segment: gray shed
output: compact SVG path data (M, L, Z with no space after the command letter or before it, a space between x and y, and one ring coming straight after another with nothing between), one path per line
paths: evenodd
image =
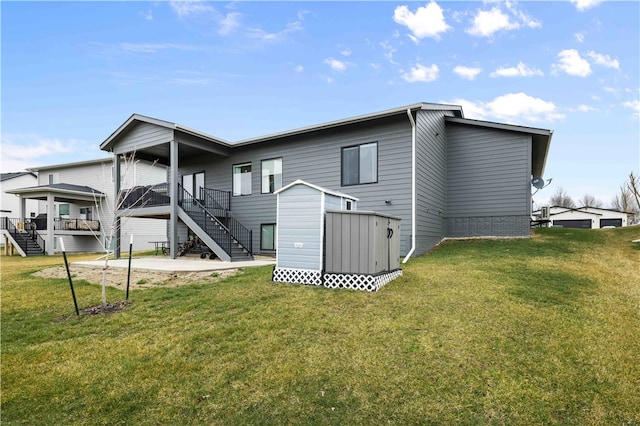
M322 285L322 275L324 263L324 256L325 214L327 210L352 210L356 208L357 198L338 192L329 190L297 179L292 183L276 191L277 199L277 224L276 239L277 257L273 280L281 282L294 282L306 284Z
M298 180L277 191L277 258L272 281L320 285L332 288L347 288L371 291L376 291L383 285L402 274L399 263L400 255L400 219L375 212L360 212L356 210L356 198Z

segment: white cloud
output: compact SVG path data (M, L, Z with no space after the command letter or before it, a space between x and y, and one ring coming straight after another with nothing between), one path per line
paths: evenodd
M384 55L391 64L398 65L398 63L394 61L393 56L397 49L392 46L388 41L380 42L380 46L384 49Z
M304 67L301 65L297 65L299 66L295 66L293 70L294 70L294 72L300 73L304 71Z
M566 117L557 111L557 108L554 103L530 96L522 92L518 93L511 93L500 96L489 102L476 102L463 99L456 99L445 103L457 104L462 106L466 118L485 120L492 118L511 123L518 123L529 122L534 123L542 121L554 121Z
M302 24L298 21L297 21L286 24L286 28L278 32L273 33L269 33L259 28L252 28L247 31L247 35L252 38L267 42L275 42L280 41L286 38L291 34L295 32L299 31L303 29Z
M428 5L418 8L415 13L411 12L406 5L397 7L394 11L393 19L397 23L405 26L411 31L413 41L427 37L438 39L440 38L440 34L445 32L451 28L446 22L444 17L442 8L433 0Z
M602 2L602 0L569 0L577 7L575 8L579 11L584 11L596 6Z
M353 52L349 49L343 49L340 53L342 54L340 55L346 56L350 56L352 53Z
M218 33L221 35L227 35L231 33L235 30L240 27L241 22L242 14L235 12L229 12L226 16L220 17L218 21L219 25Z
M12 172L23 171L24 169L47 164L55 164L59 161L53 159L62 156L68 159L68 154L74 153L75 154L86 151L87 143L76 139L63 140L56 138L48 138L32 134L25 134L17 135L13 134L3 135L1 155L1 168L3 172ZM67 162L67 159L60 159L60 163Z
M633 117L636 118L640 118L640 101L637 100L633 101L628 101L623 103L624 108L629 108L633 110Z
M411 68L410 72L406 72L402 74L402 78L406 81L410 83L419 82L432 82L438 79L439 72L439 68L434 64L428 67L420 64L416 64L416 66Z
M146 11L140 11L139 14L141 16L146 20L153 20L153 16L151 8Z
M457 66L453 69L454 73L465 79L469 80L473 80L482 72L482 68L473 67Z
M196 50L196 48L192 46L179 44L169 43L131 43L123 42L117 46L122 50L131 53L156 53L162 50L167 50L171 49L176 50Z
M541 70L537 69L531 68L522 62L519 62L517 66L513 67L500 67L490 74L491 77L520 77L539 76L543 76L544 74Z
M511 21L509 16L501 11L497 6L488 11L479 11L473 20L473 26L467 30L467 33L476 36L483 36L488 37L499 31L506 30L510 30L519 28L518 24Z
M605 55L597 53L593 51L589 51L586 55L593 60L593 62L599 65L606 66L604 67L614 68L618 70L620 69L619 61L616 59L612 59L609 55Z
M215 10L207 3L203 1L197 0L170 0L170 6L180 19L193 15L196 15L204 13L209 13Z
M578 42L583 43L586 35L586 32L582 31L584 32L578 32L574 33L574 36Z
M582 104L578 106L577 109L580 112L586 112L595 111L596 109L590 106L583 104Z
M577 50L573 49L567 49L558 53L559 63L553 65L553 70L560 70L570 75L584 77L590 75L592 71L589 62L581 57Z
M324 60L324 63L328 64L331 68L332 69L337 72L344 72L347 68L347 63L330 57Z
M537 28L542 26L541 22L527 15L516 8L515 4L507 1L505 5L510 14L503 12L501 8L496 6L489 10L480 10L473 19L472 26L465 31L470 35L477 36L490 37L495 33L501 31L505 31L518 29L522 27Z

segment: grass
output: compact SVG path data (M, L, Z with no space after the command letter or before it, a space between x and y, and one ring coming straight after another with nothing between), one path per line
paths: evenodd
M632 244L640 228L606 230L543 229L531 239L448 241L430 254L404 264L404 275L375 293L271 283L271 267L247 268L237 275L214 284L136 291L131 294L132 305L114 315L75 316L67 280L35 278L31 272L62 263L61 257L2 257L2 424L385 424L640 424L640 273L640 244ZM100 286L74 281L80 309L100 303ZM108 288L108 300L124 300L124 292Z

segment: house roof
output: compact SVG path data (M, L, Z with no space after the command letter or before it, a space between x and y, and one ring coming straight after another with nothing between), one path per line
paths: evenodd
M36 172L50 170L55 169L72 167L88 165L104 163L113 163L113 157L107 157L105 158L97 159L66 163L62 163L58 164L39 166L26 169L32 172Z
M0 176L0 182L16 178L27 175L30 175L34 177L38 177L33 173L29 172L11 172L9 173L1 173Z
M336 191L331 190L312 184L298 178L297 180L275 191L274 194L279 194L293 187L293 186L302 185L315 189L321 192L336 196L342 198L347 198L356 201L360 200L355 197Z
M87 186L83 186L64 183L53 184L15 189L6 191L8 193L19 195L25 198L31 199L46 200L49 194L53 194L56 201L63 202L88 201L92 201L98 198L105 198L106 194Z
M452 111L457 117L462 117L462 107L454 105L427 103L422 102L401 107L386 110L352 117L299 128L243 140L237 142L232 145L237 146L251 144L312 132L333 128L346 125L359 123L397 115L406 115L407 111L424 110L439 110Z
M116 142L138 123L144 122L184 133L206 141L211 142L227 147L239 146L263 142L271 140L328 129L346 125L359 123L396 115L405 115L407 111L424 110L439 110L452 111L457 117L462 117L462 106L428 103L423 102L377 112L313 125L238 141L232 142L200 132L179 124L138 114L133 114L106 139L100 146L100 150L111 151Z
M494 129L528 134L532 136L532 175L536 177L543 177L550 144L553 134L552 130L524 126L501 123L479 120L454 117L445 117L446 122Z
M118 140L137 124L142 122L151 124L172 130L174 130L214 143L229 146L229 142L224 140L190 128L179 124L146 116L140 114L134 113L107 138L100 146L100 150L111 151L114 144Z
M612 209L600 208L596 207L584 206L576 208L571 208L560 206L550 206L551 209L565 209L563 210L557 211L553 213L550 213L551 215L564 213L570 211L577 211L586 213L590 213L598 215L603 215L595 211L613 212L618 213L629 214L628 212Z

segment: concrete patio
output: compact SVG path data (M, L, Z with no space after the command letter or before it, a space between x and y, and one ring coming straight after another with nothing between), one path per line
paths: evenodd
M268 265L275 265L275 259L269 258L265 258L249 261L228 262L219 260L214 260L194 258L185 258L173 259L166 257L132 258L131 265L132 270L139 270L165 272L175 273L180 272L194 272L217 271L250 267L254 267ZM95 261L83 261L73 262L72 265L93 268L98 268L102 269L104 265L104 260L97 260ZM129 260L126 258L109 260L109 268L115 268L128 269Z

